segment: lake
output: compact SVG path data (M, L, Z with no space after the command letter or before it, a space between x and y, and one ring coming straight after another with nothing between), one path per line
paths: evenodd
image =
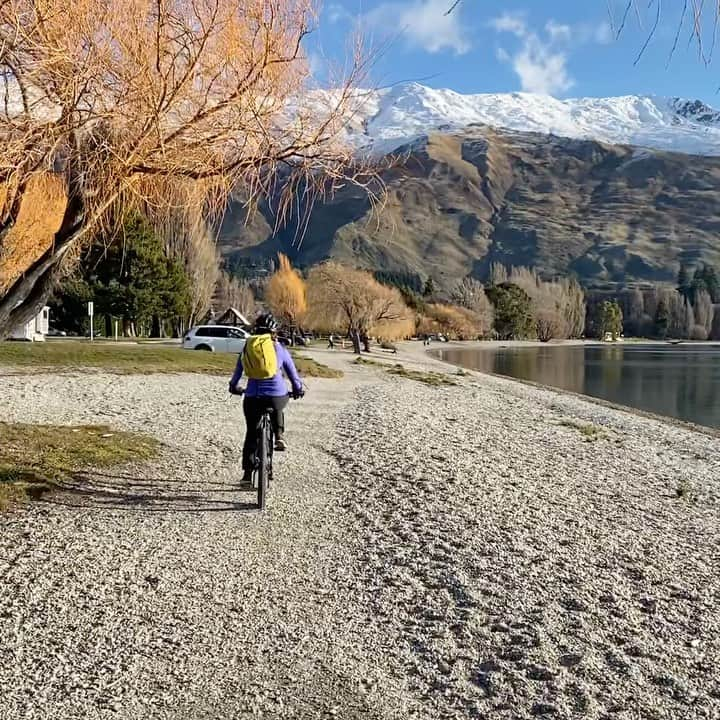
M471 369L527 380L599 398L619 404L715 428L720 428L720 346L696 345L627 344L617 345L534 346L530 347L447 348L435 352L445 361Z

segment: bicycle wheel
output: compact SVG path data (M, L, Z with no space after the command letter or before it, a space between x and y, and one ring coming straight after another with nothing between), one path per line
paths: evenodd
M270 458L269 449L272 435L269 415L266 411L261 420L258 440L257 455L258 462L257 477L258 507L261 511L265 511L269 481L271 456Z

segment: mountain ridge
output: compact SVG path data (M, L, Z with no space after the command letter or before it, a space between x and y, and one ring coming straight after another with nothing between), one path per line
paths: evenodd
M346 131L348 140L357 147L380 154L389 153L419 135L438 130L455 131L477 124L505 130L540 133L557 136L708 156L720 156L720 112L698 99L671 98L649 95L633 95L603 98L572 98L560 100L552 97L525 93L463 94L447 89L435 89L416 83L403 83L386 89L358 91L358 108L355 120ZM325 91L317 91L319 100L329 102L332 94Z

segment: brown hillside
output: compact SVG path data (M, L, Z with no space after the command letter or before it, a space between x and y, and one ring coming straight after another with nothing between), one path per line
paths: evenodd
M708 158L523 133L503 133L483 127L471 127L458 134L435 134L410 146L404 168L386 174L387 200L375 215L361 191L348 187L332 201L315 206L302 245L291 253L295 263L309 265L331 257L375 270L414 273L422 277L431 276L446 289L468 274L485 278L491 262L534 266L547 275L575 273L589 286L673 281L680 263L711 262L720 266L720 158ZM237 259L269 257L281 248L287 250L297 234L295 225L274 236L269 223L256 216L248 227L237 207L229 212L220 233L224 256Z

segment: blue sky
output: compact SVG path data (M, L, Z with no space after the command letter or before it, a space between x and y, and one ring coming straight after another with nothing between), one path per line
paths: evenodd
M689 42L691 23L687 16L674 55L670 56L681 15L683 2L664 3L662 16L650 44L636 65L636 59L655 21L654 10L641 0L642 16L631 13L618 40L615 31L622 18L626 0L533 0L502 2L483 0L462 0L451 15L445 15L453 0L325 0L318 27L307 47L318 78L348 55L348 39L358 27L365 38L383 49L372 70L371 84L377 87L412 80L438 88L447 87L465 93L528 91L563 97L651 94L702 99L720 107L720 59L707 65L698 56L698 43ZM711 47L712 17L705 18L706 49Z

